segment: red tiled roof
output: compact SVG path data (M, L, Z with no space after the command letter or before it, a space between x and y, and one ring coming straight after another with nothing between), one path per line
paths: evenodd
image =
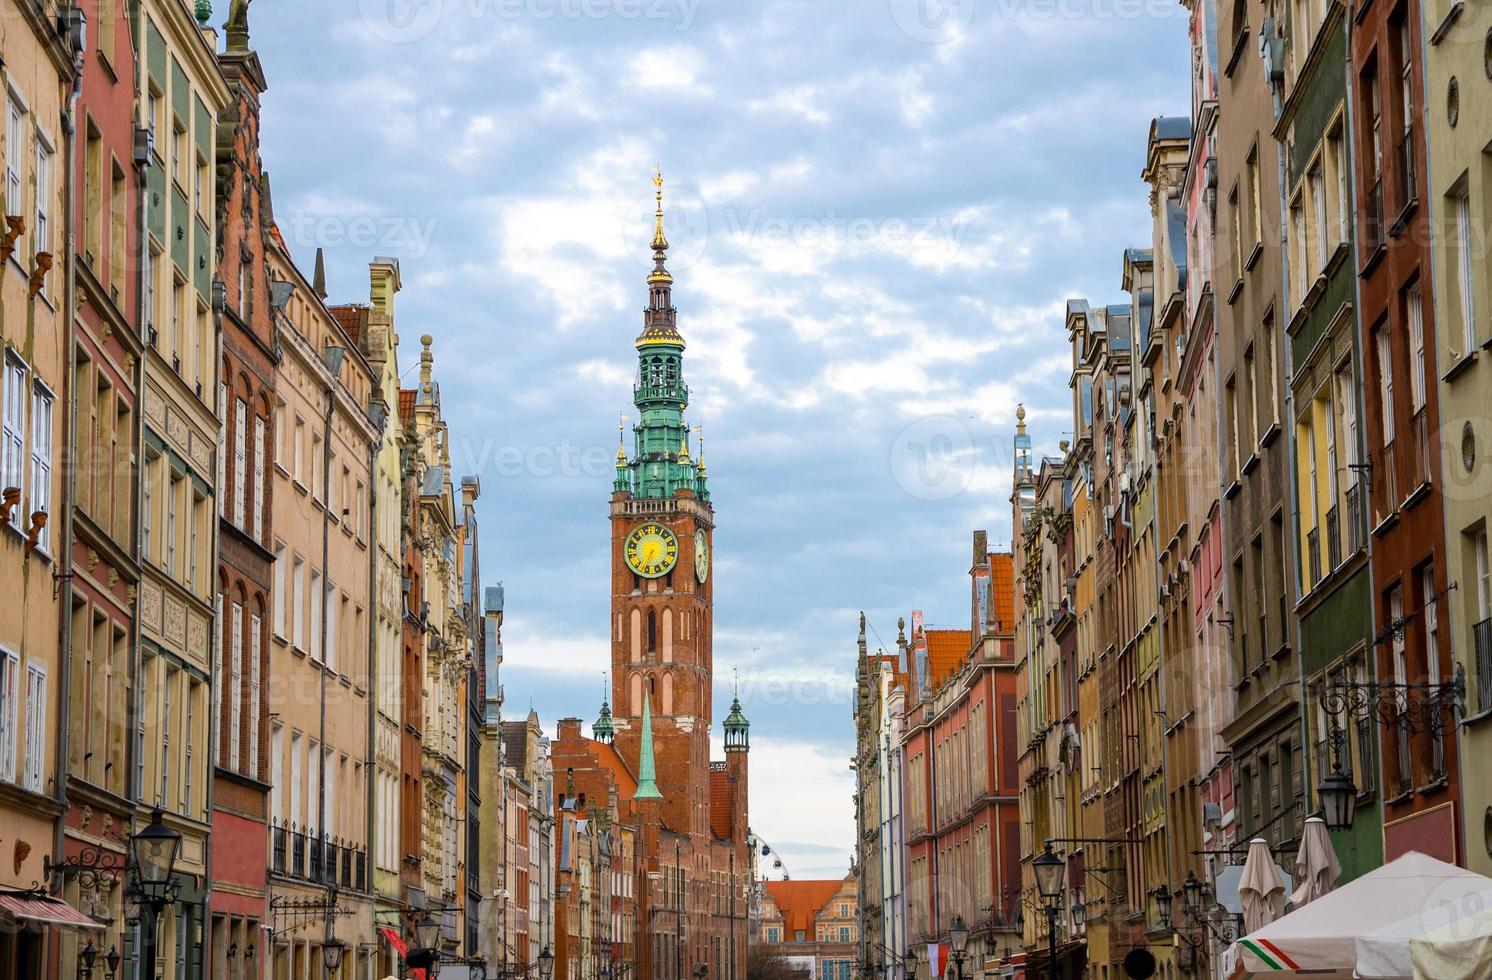
M1013 557L1009 552L995 552L990 555L993 610L993 617L997 624L996 633L1013 633L1015 591Z
M347 305L333 306L328 308L350 340L355 344L360 341L362 315L369 307L359 304L345 304Z
M635 778L614 745L587 739L589 747L595 754L600 764L610 772L616 783L618 800L630 800L636 792L637 786Z
M731 837L733 821L734 795L728 770L712 768L709 774L710 818L712 830L717 838L727 839Z
M412 417L416 401L417 392L412 389L400 389L398 393L398 408L401 424Z
M929 629L925 630L928 655L928 677L931 688L936 689L946 678L968 656L972 643L972 635L970 630L942 629Z
M843 884L842 879L806 880L766 881L766 888L782 915L786 941L793 941L796 932L803 931L805 940L812 941L815 937L815 918L837 893Z

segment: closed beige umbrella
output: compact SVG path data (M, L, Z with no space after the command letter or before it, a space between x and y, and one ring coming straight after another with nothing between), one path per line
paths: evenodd
M1306 821L1299 851L1296 860L1296 874L1300 882L1299 886L1291 896L1291 902L1298 908L1328 893L1334 888L1341 873L1340 863L1329 838L1324 820L1318 817L1311 817Z
M1285 902L1285 885L1276 867L1268 842L1256 837L1250 843L1239 890L1246 933L1252 933L1275 921L1283 914Z

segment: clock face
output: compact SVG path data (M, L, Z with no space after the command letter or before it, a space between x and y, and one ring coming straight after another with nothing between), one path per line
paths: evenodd
M705 530L696 530L694 545L695 574L699 583L704 584L708 578L710 561L709 544Z
M628 564L637 574L650 579L662 577L674 568L678 552L678 542L673 532L661 524L650 522L634 528L625 541L625 556Z

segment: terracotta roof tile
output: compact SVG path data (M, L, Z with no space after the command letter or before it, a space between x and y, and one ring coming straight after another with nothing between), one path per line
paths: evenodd
M1015 592L1013 557L1009 552L997 552L991 554L991 576L994 618L997 624L996 633L1013 633Z
M363 315L367 312L368 306L360 304L347 304L327 308L354 344L360 342Z
M412 418L417 396L416 389L400 389L398 393L398 409L401 424Z
M587 739L587 745L595 754L600 764L610 772L616 783L618 798L622 800L631 800L637 789L636 779L614 745Z
M802 931L807 942L815 939L815 918L839 891L844 882L839 879L824 880L804 880L766 881L766 888L782 915L786 941L792 941L796 932Z
M930 687L936 689L958 666L969 654L972 643L971 630L943 629L929 629L925 630L928 654L928 676Z

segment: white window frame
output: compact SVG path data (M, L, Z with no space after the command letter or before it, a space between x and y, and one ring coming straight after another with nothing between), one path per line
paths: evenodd
M248 527L246 516L247 494L247 403L243 398L239 398L234 400L233 441L233 455L234 465L232 493L232 519L235 526L242 530Z
M1457 272L1459 305L1462 319L1464 354L1470 354L1477 346L1477 332L1475 316L1473 247L1474 233L1472 224L1469 191L1463 189L1455 199L1458 268Z
M26 675L26 724L24 768L20 782L24 788L35 793L42 793L45 784L47 735L47 672L41 664L28 661Z
M1428 684L1435 685L1440 684L1440 667L1438 659L1439 627L1438 599L1433 564L1429 564L1422 570L1421 589L1424 596L1423 620L1425 633L1427 673Z
M236 600L231 603L229 653L229 727L228 768L234 771L240 770L240 757L242 703L243 699L242 680L244 609L242 604Z
M33 237L33 253L52 252L52 240L51 203L55 153L44 134L38 129L35 140L35 190Z
M9 648L0 647L0 780L11 782L15 781L17 753L17 727L19 723L19 659L17 654Z
M213 695L212 714L213 742L213 758L216 764L220 764L222 757L221 747L224 691L224 666L223 631L225 627L224 610L224 594L219 590L215 595L214 610L215 615L214 624L212 689Z
M264 518L265 514L265 464L268 454L267 450L268 428L263 417L255 415L254 425L253 450L253 495L252 536L257 543L268 545Z
M0 460L0 486L21 488L23 502L25 497L24 466L26 455L26 408L28 388L28 367L14 350L7 350L4 357L4 383L3 404L0 408ZM22 502L18 502L12 512L10 527L21 529L25 507Z
M24 207L23 192L25 126L26 108L16 93L12 91L8 93L6 155L6 210L8 215L22 216Z
M1406 317L1410 342L1411 364L1411 417L1418 414L1426 403L1426 364L1422 289L1417 282L1405 294Z
M261 653L263 638L262 615L253 612L250 617L248 664L248 716L247 773L257 780L259 771L259 723L261 690L260 683Z

